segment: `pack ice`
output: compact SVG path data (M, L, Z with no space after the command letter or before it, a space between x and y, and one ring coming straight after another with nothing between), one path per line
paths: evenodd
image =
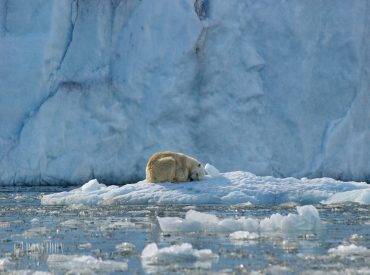
M150 184L144 180L133 184L128 184L120 187L114 185L108 186L100 183L96 180L91 180L79 188L68 191L41 196L42 205L67 205L72 204L95 205L120 204L128 205L141 204L189 204L193 205L210 204L217 204L228 205L246 203L258 205L263 204L273 205L291 202L302 204L324 203L329 204L352 202L363 204L370 204L370 184L355 182L345 182L327 178L306 179L288 178L261 177L248 172L238 171L218 174L212 169L213 176L208 176L203 180L198 182Z

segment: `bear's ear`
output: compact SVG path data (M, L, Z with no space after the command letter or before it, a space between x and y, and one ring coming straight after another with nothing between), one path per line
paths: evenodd
M201 167L201 164L199 162L198 167Z

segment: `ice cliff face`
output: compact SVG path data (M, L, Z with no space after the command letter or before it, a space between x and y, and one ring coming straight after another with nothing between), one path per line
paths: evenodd
M289 176L328 176L341 179L370 180L370 40L370 2L366 0L340 1L167 0L88 0L0 0L0 184L27 183L31 184L82 183L91 178L117 183L143 178L146 159L155 151L169 149L195 155L202 161L213 163L222 170L247 170L262 175Z

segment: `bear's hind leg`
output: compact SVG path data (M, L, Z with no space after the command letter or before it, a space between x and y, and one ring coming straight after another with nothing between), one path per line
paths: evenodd
M174 158L170 157L163 157L157 161L155 167L156 165L155 172L156 170L155 177L155 181L158 182L165 182L170 181L168 182L173 182L175 178L175 169L176 163Z

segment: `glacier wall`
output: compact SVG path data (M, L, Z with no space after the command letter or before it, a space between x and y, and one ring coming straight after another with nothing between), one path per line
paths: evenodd
M157 150L175 150L194 155L204 162L212 163L223 171L246 170L261 175L308 177L328 176L348 180L370 180L370 0L347 1L319 0L312 1L220 0L0 0L0 184L81 184L94 177L103 182L120 183L143 178L147 158Z

